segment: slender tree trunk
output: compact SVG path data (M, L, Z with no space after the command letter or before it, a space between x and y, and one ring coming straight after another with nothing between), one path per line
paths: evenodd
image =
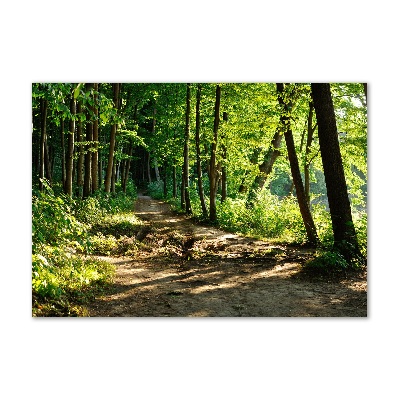
M152 182L151 175L151 168L150 159L151 155L150 157L150 152L148 152L146 153L147 163L147 169L148 183L151 183Z
M82 144L83 140L83 132L82 125L83 125L81 121L79 121L77 125L77 142L79 142L79 148L78 146L79 154L77 164L77 194L80 198L82 196L83 180L84 153L84 148ZM78 101L77 106L77 110L78 114L82 114L82 106L81 101Z
M131 162L131 159L133 151L133 145L131 144L129 144L128 157L129 157L126 161L126 167L125 167L123 183L122 184L123 192L126 193L126 189L127 183L129 179L129 175Z
M163 179L163 194L164 198L167 198L168 195L167 184L168 170L166 162L165 161L165 165L162 171Z
M61 164L62 178L62 182L63 188L65 188L66 176L66 156L64 134L64 120L65 119L61 118L60 125L61 145L62 155Z
M255 194L257 190L263 189L266 181L272 170L274 164L279 155L281 154L279 148L281 147L281 143L283 136L283 132L281 131L282 119L282 115L280 119L280 124L276 130L273 138L266 154L265 154L263 162L259 166L259 173L255 179L249 192L248 204L252 205L255 199Z
M44 162L45 166L45 174L46 178L49 182L49 183L51 187L52 181L51 163L50 160L49 149L47 137L48 136L46 132L45 145L45 149L44 147L45 152L44 154L45 158Z
M313 104L311 101L309 104L309 112L307 124L307 138L305 152L304 171L305 187L305 191L307 202L309 207L311 206L310 201L310 169L311 161L309 158L313 136L315 130L317 125L313 126L312 127L313 108Z
M190 85L188 82L187 86L186 105L185 126L184 149L184 155L183 178L183 182L185 202L185 209L187 214L192 214L192 212L189 191L189 150L190 128L190 104L191 96Z
M86 125L86 141L87 143L85 147L85 171L83 193L83 198L87 198L91 193L91 167L92 155L91 150L93 138L93 125L91 113L93 110L92 106L87 106L86 117L87 122ZM93 88L93 83L86 83L85 87L88 92Z
M70 110L72 118L70 118L69 123L68 141L68 145L66 161L66 178L64 187L66 194L72 197L73 194L72 189L73 180L74 150L74 146L75 124L75 119L74 119L76 112L76 102L72 91L70 102Z
M225 135L221 135L221 149L222 157L221 178L221 202L225 201L227 197L227 171L226 169L227 151ZM223 114L223 121L228 122L228 115L225 111Z
M367 102L367 83L363 83L364 92L365 96L366 104Z
M125 177L125 173L126 167L127 159L124 159L120 161L120 164L119 175L121 182L121 188L123 189ZM122 152L124 155L128 155L129 147L123 146L122 151Z
M113 176L113 165L115 145L116 140L117 124L115 123L111 126L110 143L109 154L105 182L105 192L109 193L110 192L112 176ZM113 89L113 94L114 106L118 111L119 101L119 97L120 83L113 83L112 85Z
M185 194L185 189L183 168L184 168L182 165L181 178L180 182L181 182L180 186L181 204L181 209L185 209L186 211Z
M47 133L46 132L47 122L46 124L47 118L47 100L41 97L40 102L40 118L41 125L40 148L40 155L39 160L40 158L39 179L39 188L42 192L43 188L43 184L42 181L45 176L45 157L46 137Z
M333 230L335 246L349 262L355 256L360 255L355 228L352 220L351 207L348 195L337 130L336 121L329 83L311 83L312 94L318 125L318 134L326 185Z
M99 119L98 100L98 92L99 86L98 82L93 84L94 92L94 107L93 109L95 118L93 124L93 142L94 152L92 152L91 168L92 178L92 193L96 192L98 189L99 178L98 177L98 163L99 155L98 151L99 133L99 124L98 117Z
M202 210L203 218L207 218L208 214L206 205L205 201L203 185L202 172L200 152L200 113L201 91L201 85L199 84L197 85L196 108L196 129L195 134L196 152L197 164L196 162L198 181L198 189Z
M158 164L157 158L154 158L154 166L155 174L157 182L159 182L161 180L160 175Z
M126 164L122 186L123 188L123 192L126 193L126 188L129 178L129 174L132 161L133 149L133 144L129 142L128 159L126 160ZM136 104L134 110L133 121L136 122L137 120L137 112L138 104Z
M175 198L176 200L177 194L177 185L176 172L176 168L175 161L174 159L173 172L173 198Z
M306 230L308 241L311 245L317 245L319 241L316 228L309 208L307 202L302 180L297 156L292 132L290 124L290 119L289 115L290 109L288 101L284 99L284 85L281 83L277 83L278 99L284 111L282 122L284 123L284 133L288 154L293 180L296 190L296 194L300 210Z
M116 176L117 168L117 163L115 158L114 156L113 163L112 173L111 180L111 192L114 193L115 193Z
M210 165L210 173L209 177L210 181L210 221L214 222L217 220L216 203L217 185L218 183L216 159L216 154L218 138L218 131L220 120L220 106L221 90L220 85L216 85L216 94L215 107L214 118L213 141L211 150Z

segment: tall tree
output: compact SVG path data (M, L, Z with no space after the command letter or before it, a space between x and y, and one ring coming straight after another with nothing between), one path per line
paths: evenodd
M99 86L98 82L93 84L94 93L93 97L94 101L93 112L94 112L93 131L93 146L94 150L92 153L91 167L92 183L92 191L93 193L97 191L99 182L98 176L99 156L98 150L99 136L99 123L98 94Z
M184 195L185 209L187 214L191 214L192 212L189 191L189 150L190 128L190 110L191 92L190 83L188 83L187 86L186 102L185 125L184 148L184 153L183 155L184 159L182 179L182 186L184 191Z
M64 119L61 115L60 122L60 128L61 148L62 154L61 161L62 179L62 183L63 187L65 187L66 173L66 158L65 149L64 130Z
M363 83L363 87L366 101L367 104L367 83Z
M82 102L78 98L77 105L77 112L80 118L77 125L76 129L77 133L77 144L79 144L78 151L78 157L76 169L77 169L77 195L81 197L84 182L83 179L84 153L84 149L83 142L84 144L83 135L83 131L82 126L83 128L82 117Z
M227 149L225 133L223 132L222 131L221 138L221 153L222 157L221 178L221 202L225 201L227 197L227 165L226 167L227 161ZM224 122L228 122L228 114L225 112L223 112L223 120Z
M92 120L93 108L89 103L86 108L86 121L87 119L86 128L86 135L85 158L85 171L83 193L83 198L87 198L91 193L91 167L92 155L91 151L93 136L93 124ZM90 93L92 91L93 85L92 83L86 83L85 86L86 91Z
M203 217L207 218L208 213L205 201L203 184L202 171L201 161L200 142L200 114L201 92L201 85L199 84L197 85L196 104L196 124L195 133L196 155L196 163L198 183L198 188L199 196L201 204Z
M277 83L278 97L279 103L281 106L282 118L285 140L287 148L289 161L294 184L296 189L296 194L300 210L306 230L308 241L310 244L315 245L319 243L317 232L306 197L302 180L297 156L290 121L290 110L292 106L287 93L284 93L284 87L283 83Z
M39 179L40 179L39 184L39 189L43 191L43 184L42 180L44 179L45 175L45 167L46 159L45 155L46 142L47 130L46 132L47 124L47 120L48 100L41 96L40 101L40 121L41 125L40 148L40 157Z
M116 115L111 128L110 143L107 168L105 182L105 191L109 194L111 187L111 183L113 172L114 153L115 147L117 127ZM119 99L120 83L112 83L113 93L114 107L117 112L119 104Z
M311 88L318 126L318 134L325 179L334 237L334 242L335 246L345 257L349 261L355 256L359 256L359 249L351 212L351 208L347 190L345 177L339 142L334 109L329 83L312 83Z
M311 146L313 139L313 134L317 126L316 124L312 127L313 113L313 104L310 100L309 105L309 112L307 120L307 135L305 152L304 163L304 185L307 202L310 208L310 167L312 160L310 157Z
M220 109L221 89L220 85L217 85L216 88L214 116L213 140L211 149L210 166L210 173L209 177L210 183L210 221L216 222L217 218L216 199L218 179L218 173L216 161L216 157L218 138L218 132L220 120Z
M76 105L76 101L74 97L74 91L72 91L70 101L70 112L71 116L69 122L68 143L66 159L66 175L64 188L66 194L72 197L73 170L74 158L74 145L75 125Z

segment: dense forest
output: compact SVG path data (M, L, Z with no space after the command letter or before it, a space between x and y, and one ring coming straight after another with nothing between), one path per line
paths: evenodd
M113 266L95 255L134 255L141 245L137 233L141 223L132 211L137 194L147 194L153 198L167 201L177 213L181 213L206 226L274 242L316 248L316 256L303 267L328 275L365 269L367 254L367 85L361 83L59 83L33 83L32 88L32 206L33 210L32 237L33 258L32 269L33 315L55 314L80 315L80 306L106 288L114 273Z

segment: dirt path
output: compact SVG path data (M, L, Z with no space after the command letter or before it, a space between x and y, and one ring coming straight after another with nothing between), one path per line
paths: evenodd
M184 216L174 214L164 202L140 195L135 205L135 214L146 222L136 237L143 243L143 249L133 258L122 257L118 258L102 257L117 265L116 281L109 291L89 306L89 316L110 316L183 317L187 316L220 317L306 317L312 316L329 317L365 317L367 313L367 289L366 276L343 280L339 282L310 281L298 274L301 266L313 253L311 249L289 246L276 245L228 233L214 228L197 225Z

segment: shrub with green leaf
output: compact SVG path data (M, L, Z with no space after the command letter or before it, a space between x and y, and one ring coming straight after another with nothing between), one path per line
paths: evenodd
M133 198L121 192L108 194L100 191L87 199L73 199L61 193L57 196L44 180L44 192L34 191L32 198L32 278L33 316L42 316L85 315L83 305L113 279L114 268L111 264L84 254L134 254L138 247L135 237L141 223L132 214ZM127 185L131 192L136 193L132 185Z

